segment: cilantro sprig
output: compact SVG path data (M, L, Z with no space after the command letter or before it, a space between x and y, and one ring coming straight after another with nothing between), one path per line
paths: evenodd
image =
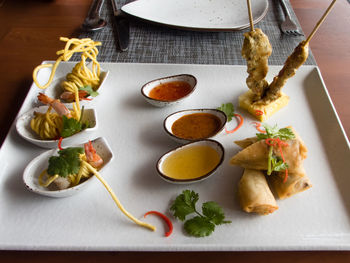
M49 159L49 165L47 171L48 175L55 175L57 174L62 177L66 177L71 174L76 174L79 172L81 160L80 161L79 154L80 154L84 153L84 149L81 147L71 147L58 151L59 156L51 156Z
M296 138L291 128L284 128L278 129L277 125L271 126L267 124L263 124L263 126L265 129L266 133L258 133L256 134L258 139L261 140L261 139L274 138L278 138L282 140L287 140Z
M232 103L225 103L227 104L223 104L219 107L217 109L222 111L226 114L227 118L227 121L230 122L234 116L234 107Z
M62 118L63 123L63 127L60 134L61 136L61 137L65 138L73 135L89 127L89 123L87 122L82 122L82 118L84 113L84 106L82 109L81 116L79 120L79 121L73 118L69 118L63 115Z
M262 124L265 129L266 133L257 133L256 135L258 139L258 140L275 139L277 138L281 140L288 140L296 138L293 132L292 129L288 128L284 128L278 129L277 125L271 126L267 124ZM281 159L280 157L273 154L273 146L270 145L269 147L268 162L268 166L267 175L271 175L272 171L283 171L288 169L288 164Z
M193 191L189 190L184 190L175 200L170 209L173 213L174 217L182 221L185 221L184 226L185 231L190 235L197 237L202 237L209 236L215 230L215 226L228 223L231 223L231 221L226 221L225 216L223 210L216 202L212 201L206 202L202 204L202 214L196 208L196 204L199 199L199 194ZM192 214L197 214L190 219L186 220L187 215L188 216Z

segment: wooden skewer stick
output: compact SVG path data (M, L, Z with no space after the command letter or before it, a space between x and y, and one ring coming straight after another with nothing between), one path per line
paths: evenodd
M253 18L252 13L250 0L247 0L248 12L249 16L250 24L251 31L255 31L254 30Z
M329 7L328 7L326 11L318 22L313 30L308 37L304 43L305 46L311 39L318 29L325 19L326 17L329 13L333 7L335 3L338 0L333 0Z

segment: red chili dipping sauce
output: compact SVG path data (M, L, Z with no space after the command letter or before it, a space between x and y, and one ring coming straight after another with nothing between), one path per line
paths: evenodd
M173 82L169 82L163 83L155 87L150 91L149 96L151 98L163 101L174 101L179 99L189 94L192 90L191 86L189 83L182 81L171 81Z

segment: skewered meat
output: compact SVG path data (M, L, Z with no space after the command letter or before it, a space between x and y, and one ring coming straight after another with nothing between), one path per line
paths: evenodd
M305 41L302 41L294 50L292 54L288 57L283 67L279 73L276 77L274 77L273 81L266 90L266 94L262 96L264 97L258 102L266 105L274 101L281 96L281 89L285 84L288 78L290 78L295 75L296 71L306 60L308 56L308 44L305 44Z
M256 99L260 99L268 87L268 83L265 79L266 75L268 71L268 57L272 54L272 49L268 37L259 29L257 28L252 31L248 32L244 34L244 41L242 49L242 55L247 61L247 72L249 75L246 81L248 88L252 90L256 97Z

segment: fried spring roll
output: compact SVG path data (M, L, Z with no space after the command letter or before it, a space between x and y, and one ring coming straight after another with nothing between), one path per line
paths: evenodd
M237 165L247 169L266 170L268 169L268 161L269 147L264 140L260 140L245 148L241 151L231 158L230 163L233 165ZM296 139L292 140L287 140L288 147L283 147L283 153L285 161L288 165L288 170L292 173L299 173L303 172L302 162L304 158L304 156L300 142ZM281 156L278 147L274 146L273 149L274 155Z
M279 199L285 199L292 196L296 194L304 191L312 187L311 181L310 180L306 175L305 173L295 174L297 173L292 173L288 174L287 182L283 182L284 176L285 176L284 172L281 173L275 174L268 177L268 181L269 180L274 191L277 195Z
M276 201L269 187L265 176L262 171L255 170L249 169L245 169L242 177L239 183L238 193L241 206L243 210L249 213L254 212L262 215L266 215L271 213L278 209Z

